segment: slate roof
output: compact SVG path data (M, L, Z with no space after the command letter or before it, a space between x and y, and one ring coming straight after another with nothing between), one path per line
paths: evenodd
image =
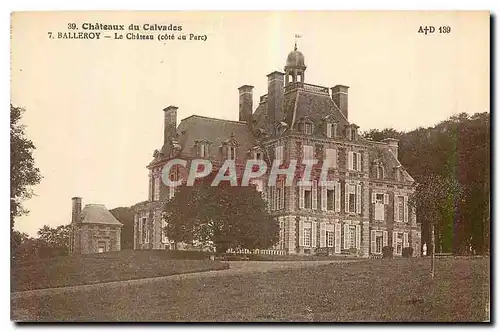
M238 143L237 158L244 158L246 151L252 148L255 144L253 136L248 127L247 122L220 119L195 115L182 119L178 127L179 141L183 149L181 155L193 155L193 148L197 140L202 140L210 142L208 153L210 157L215 158L220 157L220 148L223 142L233 138Z
M123 224L119 222L103 204L87 204L84 208L80 213L80 222L83 223L106 224L107 225L118 225L123 226Z
M386 144L377 142L372 142L370 149L368 149L369 153L370 167L374 161L380 160L383 163L386 174L386 177L393 178L396 169L402 169L405 182L416 182L409 174ZM371 141L365 140L369 143Z

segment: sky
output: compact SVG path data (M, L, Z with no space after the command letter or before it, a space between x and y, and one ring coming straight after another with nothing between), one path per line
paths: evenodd
M267 93L267 73L284 68L286 55L293 49L295 34L301 34L297 47L304 54L307 67L305 82L330 87L340 84L349 86L349 121L357 124L363 130L391 127L402 131L431 126L457 113L490 112L489 59L489 13L485 12L156 12L77 12L16 13L12 16L11 51L11 102L26 109L23 120L27 136L35 145L34 157L43 177L41 183L34 187L35 196L24 203L31 213L17 219L15 228L34 236L43 225L55 226L70 223L72 196L81 196L84 204L101 203L108 207L129 206L147 199L148 173L146 166L151 160L153 151L161 147L163 140L163 108L169 105L179 106L178 121L193 114L238 120L238 87L245 84L254 85L254 107L258 105L259 96ZM207 41L101 39L97 40L49 39L48 33L69 32L68 23L75 23L80 33L84 22L111 24L142 24L181 25L183 34L207 35ZM450 26L450 33L418 34L419 26Z

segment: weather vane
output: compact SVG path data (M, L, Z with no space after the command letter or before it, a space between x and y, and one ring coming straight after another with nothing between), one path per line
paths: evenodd
M301 38L303 36L299 34L295 34L295 44L294 49L296 52L297 48L297 39Z

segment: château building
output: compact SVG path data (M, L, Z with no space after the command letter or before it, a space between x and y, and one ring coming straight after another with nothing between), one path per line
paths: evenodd
M88 204L82 209L82 197L72 197L72 216L70 225L69 246L69 251L71 255L108 252L109 251L121 251L121 229L124 225L118 221L104 205L100 204Z
M366 139L359 134L357 125L349 121L348 86L336 85L331 88L305 83L306 66L304 56L296 47L287 56L284 72L274 71L268 75L268 93L262 96L255 110L253 103L253 87L245 84L239 88L239 119L235 121L193 115L181 120L177 127L177 107L171 106L164 109L164 140L162 148L154 151L153 159L149 165L149 200L135 205L134 249L173 249L173 245L164 234L161 207L164 202L175 195L175 189L164 185L161 179L163 165L172 158L188 159L205 158L220 166L227 159L234 159L237 165L244 165L247 159L263 159L269 163L276 159L286 164L295 159L300 166L307 160L315 159L330 166L328 178L334 185L321 186L318 169L313 170L311 180L307 185L298 185L296 178L292 186L285 186L281 179L276 186L267 186L266 176L252 181L268 202L270 212L277 216L280 225L279 242L272 250L278 254L314 254L322 251L331 254L348 254L362 256L381 255L383 246L393 246L395 255L401 255L404 247L413 247L414 255L420 255L421 227L417 220L415 211L409 204L409 198L415 189L415 182L398 160L398 140L389 138L379 143ZM175 181L180 175L179 169L173 168L170 177Z

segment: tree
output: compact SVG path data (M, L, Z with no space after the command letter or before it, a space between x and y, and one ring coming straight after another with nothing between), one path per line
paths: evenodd
M30 198L33 194L32 187L40 182L41 178L39 170L35 165L32 153L35 148L33 142L25 137L25 126L20 123L21 118L24 108L14 107L11 103L10 134L10 152L11 166L10 170L11 176L10 201L10 226L12 235L14 224L14 218L29 213L22 205L23 201Z
M225 182L216 187L210 186L211 176L193 186L183 186L179 187L173 199L164 204L163 215L167 223L165 230L168 238L176 242L192 243L197 241L203 243L214 243L217 252L225 252L228 248L250 250L258 248L269 248L277 242L278 238L279 226L276 219L267 212L266 203L259 192L252 186L236 186L232 187Z
M121 232L121 249L133 249L134 233L134 210L130 207L117 207L117 208L110 210L114 217L120 221L123 225Z
M46 225L38 230L38 247L40 251L40 257L64 256L69 254L69 239L71 227L70 225L62 225L55 228L52 228Z

